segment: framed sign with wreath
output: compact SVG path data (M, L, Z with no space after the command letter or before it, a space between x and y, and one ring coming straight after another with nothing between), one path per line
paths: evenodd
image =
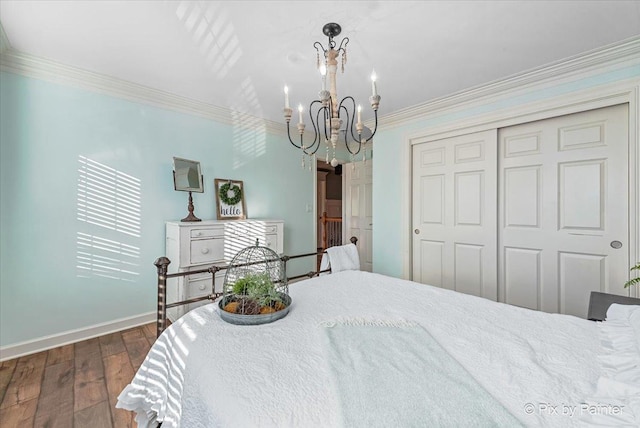
M214 187L216 195L217 207L217 220L232 219L246 219L246 207L245 203L243 183L242 181L223 179L215 179L214 182L215 183Z

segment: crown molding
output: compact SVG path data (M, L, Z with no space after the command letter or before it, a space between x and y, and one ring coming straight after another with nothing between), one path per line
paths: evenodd
M386 129L404 125L428 115L432 115L443 112L452 112L466 109L511 97L536 89L541 89L547 86L554 86L565 81L571 81L592 76L623 67L640 64L640 36L632 38L536 68L502 79L468 89L394 112L379 119L379 125Z
M127 100L209 119L236 127L245 127L244 123L250 123L252 128L263 125L266 132L277 135L286 135L286 128L284 124L268 120L242 112L210 104L103 74L90 71L44 58L17 51L9 46L0 56L0 70L83 89ZM243 118L242 122L237 121L239 117Z

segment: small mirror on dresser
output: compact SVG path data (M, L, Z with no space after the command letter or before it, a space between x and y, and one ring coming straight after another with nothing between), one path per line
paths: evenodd
M192 192L204 193L203 177L201 173L201 168L199 162L176 157L173 157L173 167L174 189L177 191L189 191L188 216L181 220L184 222L196 222L201 220L194 215L194 207L193 203Z

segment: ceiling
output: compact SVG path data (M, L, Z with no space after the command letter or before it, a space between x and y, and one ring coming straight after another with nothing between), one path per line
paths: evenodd
M338 76L338 96L353 95L363 106L363 120L373 116L367 106L371 88L369 77L374 68L378 78L378 91L382 98L379 112L381 116L639 35L640 31L640 1L219 1L23 1L1 0L0 19L12 49L129 81L189 98L283 123L284 84L290 87L291 104L308 104L317 97L320 85L313 42L328 43L321 29L326 22L338 22L342 27L342 34L336 38L349 37L348 58L344 73Z

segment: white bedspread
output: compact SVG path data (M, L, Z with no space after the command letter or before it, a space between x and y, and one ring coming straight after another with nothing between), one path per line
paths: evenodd
M326 341L326 352L340 406L342 425L351 428L388 428L392 420L394 427L424 427L428 421L428 426L453 426L457 428L502 427L517 428L523 426L455 360L438 343L421 325L405 322L389 322L364 321L355 319L349 322L327 322L325 327ZM385 349L381 353L381 343Z
M164 427L333 427L341 425L339 403L322 343L321 323L355 318L396 322L405 321L423 326L447 352L470 373L477 382L515 417L527 426L582 426L580 403L594 391L600 372L596 355L601 352L596 323L569 316L541 313L411 282L359 271L346 271L293 284L289 288L293 301L290 313L282 320L259 326L237 326L226 323L218 317L216 304L207 305L190 312L175 323L158 339L132 382L120 395L117 407L139 411L139 426L162 419ZM385 352L385 343L380 343L379 352Z

